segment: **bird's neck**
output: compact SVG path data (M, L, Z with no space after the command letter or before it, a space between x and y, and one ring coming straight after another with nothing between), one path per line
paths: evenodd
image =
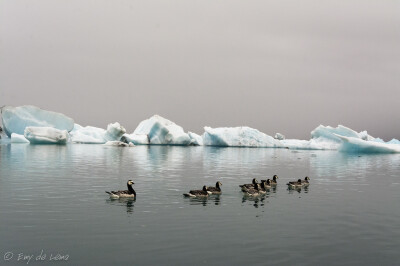
M132 187L131 185L127 185L128 188L128 192L129 190L130 194L134 194L136 197L136 192L135 191Z

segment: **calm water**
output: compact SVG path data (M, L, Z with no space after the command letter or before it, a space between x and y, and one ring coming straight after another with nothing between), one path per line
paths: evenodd
M293 151L281 149L139 146L132 148L109 147L98 145L38 146L22 144L0 145L0 265L26 265L27 261L18 260L19 254L34 255L28 265L51 264L49 256L68 255L68 260L56 262L61 265L106 265L127 263L134 265L311 265L400 265L400 155L348 155L333 151ZM279 176L277 189L261 198L254 199L244 198L237 185L250 182L253 177L262 178L271 177L274 173ZM191 189L199 189L205 184L213 186L218 179L222 182L223 195L205 200L185 199L181 194ZM104 190L126 189L126 180L133 178L138 197L136 201L110 200ZM288 191L285 185L287 181L307 176L311 176L311 186L306 190ZM43 262L34 260L42 253L47 255ZM14 256L8 261L2 260L8 251Z

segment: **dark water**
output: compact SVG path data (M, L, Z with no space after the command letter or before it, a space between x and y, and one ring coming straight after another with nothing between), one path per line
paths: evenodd
M0 265L46 264L73 265L189 265L378 265L400 265L400 155L349 155L333 151L293 151L281 149L139 146L132 148L107 147L98 145L37 146L22 144L0 145ZM262 198L244 198L237 185L250 182L253 177L260 179L274 175L279 175L277 188ZM184 199L182 193L208 185L214 185L218 179L222 182L223 195L205 200ZM111 189L124 189L129 178L134 180L138 197L136 201L109 200L104 191ZM311 176L311 184L307 190L288 191L285 182L307 176ZM21 255L34 255L29 262L22 259ZM41 253L46 256L43 261L35 261ZM60 254L63 261L54 261L55 254ZM13 257L5 262L4 256L9 256L12 251Z

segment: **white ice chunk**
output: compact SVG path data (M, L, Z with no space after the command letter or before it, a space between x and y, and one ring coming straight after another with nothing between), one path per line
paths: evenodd
M330 126L325 126L321 125L314 129L311 133L312 140L313 139L318 139L318 138L336 142L340 143L341 139L340 138L336 136L336 134L338 135L357 138L360 138L360 134L353 130L347 127L340 125L337 126L339 127L334 128Z
M31 144L66 144L66 143L68 139L69 135L67 130L60 130L50 127L25 127L24 137L29 140Z
M29 140L28 140L22 135L14 133L12 133L11 136L11 143L29 143Z
M173 122L162 117L157 115L155 115L150 118L141 122L132 134L137 135L147 135L149 140L149 144L177 145L190 145L191 139L188 134L184 132L183 128L177 125Z
M303 140L291 139L281 140L282 145L291 149L300 149L323 150L337 150L341 145L342 141L337 135L345 136L355 138L362 139L370 141L376 141L372 136L368 135L367 131L363 131L359 133L345 126L339 125L335 128L330 126L326 126L320 125L311 132L311 140Z
M339 149L339 150L344 152L367 153L400 153L400 145L396 144L381 143L372 141L366 141L359 138L350 137L342 136L335 134L335 136L342 140L342 144Z
M192 132L188 132L188 134L191 140L191 145L198 146L202 146L203 144L203 140L202 136L201 136L197 134Z
M335 142L331 141L326 141L323 139L318 138L318 139L305 140L289 139L281 140L282 145L290 149L309 150L337 150L340 144L340 143Z
M280 141L255 129L248 127L228 127L218 128L204 127L205 131L203 137L204 145L213 146L222 146L229 147L227 146L238 147L282 147Z
M285 138L285 136L284 135L280 133L276 133L274 137L275 139L280 140L284 140Z
M121 137L121 141L125 142L126 143L132 143L135 145L148 145L149 143L148 135L144 134L125 134Z
M64 130L71 131L74 126L74 120L68 117L63 114L50 111L43 110L37 107L28 105L24 106L16 107L6 106L2 108L2 118L3 128L6 134L10 137L12 133L16 133L22 135L26 127L30 126L43 127L50 127L55 128L60 130Z
M75 124L74 128L70 133L71 137L71 141L75 143L96 144L102 144L106 142L104 138L106 131L105 129L89 126L83 127L77 124Z
M395 144L400 145L400 141L397 139L393 139L388 142L386 143L391 144Z
M103 145L110 146L126 147L133 147L136 146L132 143L126 143L119 141L108 141Z
M108 125L107 130L101 128L89 126L83 127L77 124L74 125L74 129L71 132L71 141L75 143L96 144L103 144L109 141L119 141L124 133L126 132L125 128L121 126L117 121L116 123Z
M121 138L126 132L125 128L121 126L118 122L113 123L115 124L108 124L107 129L107 131L104 137L106 140L111 141L117 141L121 139Z

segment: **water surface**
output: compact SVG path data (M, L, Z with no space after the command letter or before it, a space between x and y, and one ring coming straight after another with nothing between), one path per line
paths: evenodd
M49 145L9 144L0 147L0 265L22 265L23 261L16 260L19 253L36 255L28 265L50 264L55 261L34 261L41 252L48 254L69 254L69 259L59 264L80 265L104 265L129 263L133 265L244 265L400 265L400 227L400 155L369 155L345 154L334 151L294 151L283 149L145 146L129 148L111 147L99 145L79 145L55 146ZM274 173L279 176L277 188L261 198L244 198L237 185L250 182L253 177L260 179L270 178ZM199 189L204 185L214 185L217 180L222 182L223 195L205 200L185 199L181 194L191 189ZM127 179L134 179L137 200L110 200L104 190L126 189ZM307 176L311 177L311 184L308 189L289 191L285 185L289 181ZM13 252L14 258L3 262L5 252Z

